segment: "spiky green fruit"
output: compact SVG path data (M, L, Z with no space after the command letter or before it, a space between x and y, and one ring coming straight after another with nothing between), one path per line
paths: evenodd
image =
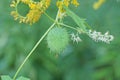
M69 36L66 30L66 29L58 27L53 28L48 34L47 37L48 48L49 47L51 51L58 53L59 53L65 49L65 48L68 44L69 40Z

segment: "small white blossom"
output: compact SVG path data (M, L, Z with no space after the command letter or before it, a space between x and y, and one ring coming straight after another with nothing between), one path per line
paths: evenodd
M114 38L112 35L109 35L109 32L104 33L106 34L101 34L101 32L98 32L90 30L88 32L88 36L93 39L93 40L97 42L100 41L104 42L109 44L111 40L112 41Z
M71 36L71 40L73 40L73 42L77 42L77 43L82 41L78 34L79 33L75 34L74 33L70 34Z

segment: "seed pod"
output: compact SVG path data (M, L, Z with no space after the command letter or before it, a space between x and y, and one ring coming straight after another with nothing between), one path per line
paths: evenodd
M53 28L48 34L47 37L48 48L49 47L51 51L58 53L59 53L65 49L65 48L68 44L69 40L69 36L66 30L66 29L58 27Z

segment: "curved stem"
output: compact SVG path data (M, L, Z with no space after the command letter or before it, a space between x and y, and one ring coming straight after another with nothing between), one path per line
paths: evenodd
M59 10L58 10L55 21L54 22L44 34L39 40L30 52L24 60L17 70L13 78L13 80L15 80L18 74L22 68L23 66L32 54L36 48L37 48L40 43L45 37L48 33L55 25L57 22L58 24L58 18Z
M22 63L15 74L13 78L13 80L15 80L18 74L22 68L25 63L34 51L37 47L47 34L54 26L55 24L54 22L50 27L39 40L30 52Z

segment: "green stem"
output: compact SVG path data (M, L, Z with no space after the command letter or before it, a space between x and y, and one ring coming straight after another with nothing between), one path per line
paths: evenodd
M72 29L78 31L77 29L73 27L62 23L57 23L61 25Z
M56 18L54 22L44 34L39 40L30 52L24 60L17 70L13 78L13 80L15 80L18 74L22 68L23 66L32 54L36 48L37 48L40 43L45 37L48 33L55 25L57 22L58 24L58 19L59 9L58 12L56 16Z
M13 80L15 80L18 74L22 68L23 66L31 55L40 43L45 37L50 30L54 27L55 23L53 23L50 27L39 40L30 52L22 63L15 74L13 78Z
M78 31L77 29L71 26L67 25L63 23L59 23L57 22L58 25L61 25L72 29ZM46 13L44 11L44 13L51 21L55 22L55 20Z
M45 12L44 13L51 21L55 22L56 21Z

